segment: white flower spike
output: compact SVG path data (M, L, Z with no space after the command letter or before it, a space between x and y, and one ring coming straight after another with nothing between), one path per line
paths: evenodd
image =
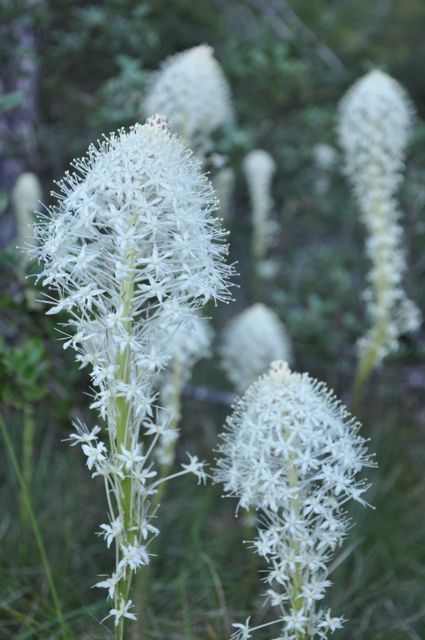
M117 637L122 638L124 619L134 619L129 593L133 572L151 561L147 547L158 532L152 521L157 511L152 502L157 490L154 452L161 433L168 431L164 419L158 423L155 404L158 376L176 352L170 336L191 327L197 312L208 300L227 300L229 296L228 278L233 269L225 264L227 249L224 232L214 213L217 203L213 190L192 153L176 136L171 135L163 118L156 115L145 123L110 135L74 164L75 173L69 174L59 183L56 204L39 217L36 228L39 245L32 252L41 264L40 281L56 295L47 296L51 314L67 312L69 333L64 346L75 349L80 366L90 365L93 390L92 408L97 409L105 425L90 429L80 422L75 423L76 433L70 437L71 443L81 445L90 471L104 479L108 502L108 524L101 525L101 534L108 547L114 547L115 572L96 586L106 589L115 602L110 614L119 628ZM201 466L192 462L185 471L202 478Z
M262 260L265 256L270 246L272 237L272 233L275 227L271 218L272 203L271 186L273 175L276 169L275 162L269 153L260 149L256 149L247 154L243 164L243 167L247 182L250 196L252 211L252 246L253 256L256 262Z
M277 619L269 624L281 624L280 640L297 640L301 638L325 638L343 623L341 618L331 618L329 612L318 607L328 586L327 567L337 548L342 544L349 526L345 505L351 498L366 505L363 495L369 487L364 480L358 480L357 476L364 467L374 466L373 460L367 452L364 439L358 434L359 426L325 385L305 374L292 373L285 362L277 361L271 365L269 373L250 386L244 396L239 400L227 422L227 431L222 437L215 480L223 483L225 494L239 498L239 508L259 510L261 524L252 548L267 561L270 568L265 580L268 585L266 597L279 612ZM235 635L237 639L246 637L260 627L249 627L248 620Z
M386 73L374 70L358 80L341 100L339 118L339 136L346 158L346 171L353 186L367 231L366 250L372 265L368 278L369 284L365 296L372 321L372 327L359 343L360 352L359 383L360 387L372 370L390 353L397 349L399 335L417 329L420 323L420 315L415 305L407 298L402 286L402 280L407 267L402 246L403 231L399 222L400 214L395 196L402 180L407 142L410 136L413 107L403 87Z
M167 59L155 77L144 103L143 112L147 118L155 113L162 113L168 118L171 130L181 136L193 148L203 151L215 129L233 122L233 113L230 100L230 91L227 81L219 64L214 57L213 49L206 45L200 45L177 54Z

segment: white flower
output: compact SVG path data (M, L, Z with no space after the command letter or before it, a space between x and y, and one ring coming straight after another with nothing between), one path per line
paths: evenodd
M359 426L325 385L305 374L292 373L283 361L272 362L269 373L251 385L237 404L227 422L227 430L222 439L215 480L223 483L226 494L237 496L241 507L260 509L259 537L252 543L256 552L267 560L271 570L265 580L270 586L266 594L272 604L285 612L279 620L284 626L282 637L291 638L306 632L326 639L325 629L330 630L329 616L323 611L316 612L316 603L323 598L330 583L326 576L326 568L336 549L343 542L349 523L344 510L346 502L351 498L365 504L362 496L368 487L364 480L357 480L361 468L375 465L367 452L364 439L358 434Z
M283 617L285 624L285 629L288 631L293 631L298 632L302 634L306 632L306 626L308 619L304 614L303 609L297 610L292 609L290 613Z
M80 421L76 421L74 424L75 430L76 428L76 433L71 434L66 440L71 441L71 446L75 446L78 444L90 444L98 440L98 435L101 431L100 427L96 425L90 431L85 424Z
M101 532L97 535L101 535L106 541L108 549L114 540L123 533L123 525L122 521L120 517L118 517L109 524L101 524L100 526Z
M321 618L319 623L319 627L327 632L331 632L332 633L338 629L342 628L344 622L344 618L339 617L332 617L329 609L325 612L320 610Z
M265 305L257 303L232 318L224 330L220 346L221 364L227 376L239 392L243 392L260 375L266 372L273 360L280 359L290 362L292 358L290 341L284 326L277 315Z
M142 534L142 537L145 541L149 536L151 534L156 537L159 533L159 529L151 524L150 523L150 522L145 519L143 519L140 524L140 530Z
M259 149L249 152L244 161L243 166L249 190L252 210L252 217L253 237L252 242L254 258L258 261L262 259L270 246L272 237L271 230L274 228L270 217L272 205L271 188L272 177L275 171L275 163L272 157L266 151Z
M399 223L400 215L395 197L402 178L406 147L410 134L413 108L405 91L395 80L383 72L375 70L360 78L349 90L341 101L339 120L339 136L346 158L346 171L352 183L368 234L366 248L372 267L368 277L369 285L365 297L372 322L372 327L359 343L361 357L364 362L371 360L372 368L380 363L386 355L397 349L399 335L417 329L420 323L420 315L415 305L408 299L402 288L402 281L406 266L402 243L403 230Z
M106 460L106 455L107 450L103 442L99 441L93 445L89 444L83 444L82 447L83 452L87 457L86 463L89 470L90 470L95 466L97 467L100 463Z
M106 578L105 580L100 581L93 586L99 588L104 588L108 589L108 599L114 599L116 592L116 588L118 584L123 577L123 575L120 571L116 573L113 573L111 577Z
M145 546L136 544L131 544L127 546L123 544L121 546L122 557L118 565L118 570L123 569L128 566L133 570L135 570L141 566L149 564L149 555L147 551Z
M235 623L231 626L237 630L232 634L231 639L234 640L248 640L252 637L251 635L251 631L249 623L250 623L250 617L248 617L244 624L240 623Z
M204 139L209 137L214 130L233 121L233 114L230 102L230 91L225 77L218 63L214 57L212 47L201 45L179 53L166 60L154 80L146 97L143 109L146 117L159 113L164 114L168 118L171 130L179 134L192 146L204 145Z
M198 480L198 484L205 483L208 477L204 469L205 465L204 461L200 461L196 455L187 454L189 458L189 463L180 465L186 472L194 474Z
M118 608L114 608L109 611L109 615L106 617L114 617L114 622L115 626L118 626L122 618L126 618L132 620L137 620L136 614L129 612L129 609L133 607L132 599L127 602L121 598Z
M140 445L136 444L133 449L129 450L122 446L121 449L121 453L117 453L117 457L124 465L126 471L130 471L137 468L137 466L144 462L146 458L141 453L141 449Z

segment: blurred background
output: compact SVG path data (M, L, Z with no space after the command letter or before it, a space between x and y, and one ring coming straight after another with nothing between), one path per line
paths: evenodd
M172 2L132 0L0 0L0 402L17 454L27 464L33 502L43 531L62 600L76 638L108 638L107 630L96 623L104 614L103 597L89 588L95 575L108 568L108 556L95 533L104 511L102 487L91 481L77 452L61 442L69 433L72 418L84 415L89 424L95 419L87 410L88 378L59 343L57 330L23 280L24 267L16 249L18 228L12 190L22 172L33 172L40 180L43 202L48 204L53 182L103 133L144 120L142 104L153 74L168 56L203 43L211 45L229 83L236 117L233 126L217 131L205 166L213 177L221 162L234 171L235 184L224 224L230 229L231 259L238 262L239 278L232 305L210 310L219 344L221 329L229 318L252 303L264 302L279 315L292 342L295 369L308 372L329 384L343 400L349 398L356 362L356 342L368 325L362 293L369 266L364 253L364 230L346 178L336 133L337 102L357 77L378 66L407 87L417 112L400 199L409 269L405 282L407 291L425 314L425 127L421 119L425 110L425 3L421 0L314 0L176 0ZM425 371L423 331L402 339L401 347L373 376L358 414L378 461L370 499L377 509L353 513L356 523L344 548L345 563L336 562L328 602L337 615L344 614L350 621L334 637L373 640L421 639L425 637ZM170 488L162 514L161 532L144 621L145 638L220 640L229 637L229 625L255 612L258 620L264 616L258 574L261 564L243 544L244 524L233 517L234 504L221 499L218 487L199 488L190 479ZM0 518L0 638L56 638L52 610L33 539L20 517L19 490L5 453L0 464L2 511ZM212 358L199 363L184 394L181 447L211 460L234 391L221 370L215 350ZM273 181L273 238L260 287L253 274L249 193L241 166L245 155L256 147L271 153L276 165ZM30 443L22 439L23 432L32 434Z

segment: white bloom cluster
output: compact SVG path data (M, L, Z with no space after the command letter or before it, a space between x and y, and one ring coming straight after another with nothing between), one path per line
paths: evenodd
M131 619L129 592L132 573L149 562L148 545L157 532L150 502L160 483L153 465L153 452L160 438L166 436L169 426L165 421L156 421L154 413L155 385L158 374L173 354L170 335L191 323L195 311L210 299L228 299L228 278L232 270L224 261L227 250L222 229L214 213L217 202L212 188L189 149L170 133L163 118L155 116L142 125L138 124L126 131L121 130L90 149L85 157L74 162L75 173L66 175L58 185L57 203L39 218L36 229L39 241L35 254L42 266L40 278L45 286L56 292L56 298L50 297L49 315L65 311L71 316L66 325L70 333L63 347L75 348L80 366L90 365L94 399L91 407L97 409L105 426L91 429L78 422L72 441L81 444L89 469L104 479L109 510L109 522L100 528L108 546L115 544L116 567L113 574L96 585L106 588L115 605L110 614L120 626L126 617ZM204 477L201 464L194 457L181 473L194 472L201 481Z
M160 394L160 405L167 414L170 422L170 428L161 438L156 451L156 456L161 466L167 468L173 463L175 454L175 443L178 438L178 424L181 417L181 394L185 385L189 382L193 368L198 361L210 355L210 347L213 336L213 332L207 320L195 315L190 326L181 326L170 337L173 349L173 354L168 366L160 374L159 380Z
M323 639L342 626L342 619L331 617L329 610L317 607L330 583L327 573L327 565L344 539L349 523L345 510L346 504L351 498L365 505L363 496L369 485L355 478L363 467L374 466L367 452L364 439L358 434L359 426L325 385L305 374L292 373L283 361L272 362L269 373L253 384L238 402L227 422L227 428L219 448L220 456L215 474L216 480L224 484L225 494L239 498L239 506L245 509L255 508L260 510L262 524L252 545L258 555L264 558L270 567L265 579L268 588L265 595L270 604L279 610L279 618L273 622L281 625L280 635L274 640ZM237 626L233 638L242 639L250 638L254 628L248 622Z
M35 210L37 209L42 196L40 183L36 175L30 172L24 172L18 178L12 191L11 198L14 210L17 228L18 243L20 247L28 249L36 246L36 239L33 228ZM24 269L27 265L28 261L28 255L22 252L22 265Z
M250 384L256 380L258 376L266 372L273 360L279 359L291 362L292 352L290 341L283 324L276 313L261 303L257 303L246 309L230 320L224 330L221 342L220 351L222 368L239 393L244 392Z
M206 45L200 45L177 54L167 59L155 77L144 103L144 114L148 117L155 113L162 113L168 118L171 130L181 136L194 148L203 148L214 130L233 121L233 113L231 105L229 86L220 66L214 57L213 49Z
M254 259L260 260L264 257L269 247L274 227L270 218L272 205L271 188L272 178L276 168L275 162L268 152L260 149L256 149L247 154L243 163L243 167L247 182L250 196L252 211L252 221L253 237L252 242Z
M410 132L413 109L406 92L396 81L382 71L374 70L358 80L341 100L339 122L339 135L346 159L346 170L356 194L368 234L366 249L372 265L366 299L373 324L372 328L360 342L361 357L371 360L373 366L380 363L385 356L397 348L399 335L417 328L420 322L420 316L416 307L406 296L401 285L406 266L404 254L401 246L403 231L399 223L400 215L395 197L402 178L406 147Z

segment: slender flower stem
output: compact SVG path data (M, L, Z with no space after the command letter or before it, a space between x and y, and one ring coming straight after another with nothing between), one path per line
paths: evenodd
M15 473L19 483L23 502L25 506L39 552L53 602L58 623L63 640L70 640L72 636L64 618L61 604L58 595L53 575L45 548L41 532L32 505L27 483L21 470L16 456L15 451L4 420L0 414L0 429Z
M355 414L362 398L362 392L379 360L380 353L385 347L390 332L391 318L391 296L392 284L388 268L388 263L391 258L392 251L388 244L382 242L377 244L374 256L374 274L373 285L376 307L379 311L379 315L375 320L375 324L370 333L371 338L361 352L354 382L351 409ZM387 215L383 202L379 199L375 199L373 203L373 214L370 218L375 221L375 225L385 227Z
M131 448L131 431L130 422L132 418L132 408L130 402L124 397L118 397L116 401L117 420L116 441L117 451ZM123 480L119 481L120 489L118 493L121 497L121 502L119 506L126 536L129 540L134 525L132 517L132 479L126 476ZM131 357L131 350L127 345L118 363L118 370L117 379L125 384L130 383L131 371L130 361ZM124 317L131 317L132 305L132 300L134 293L134 280L132 279L124 285L122 295ZM132 573L128 572L127 580L122 581L118 590L117 605L121 600L128 601L132 579ZM123 616L116 628L116 640L124 640L125 619ZM129 263L132 270L134 264L134 255L130 251ZM131 320L126 322L126 330L131 333Z
M292 605L295 611L300 611L304 605L304 600L301 596L301 592L303 584L303 577L302 566L297 562L292 582L292 593L291 595ZM289 457L288 462L287 473L289 486L291 489L297 487L299 484L299 479L297 471L293 461L294 457L293 455ZM301 506L299 498L291 498L290 501L293 511L297 519L300 518ZM293 556L296 557L300 555L300 544L298 540L293 543ZM297 632L296 634L297 640L306 640L306 635ZM288 441L290 437L289 433L285 434L285 439Z
M22 461L22 466L23 476L28 487L31 483L32 475L32 463L34 439L34 425L33 412L31 404L27 403L24 408L23 413L24 424L23 425L23 438ZM29 528L28 514L24 502L22 494L21 496L21 518L23 529L26 530Z

